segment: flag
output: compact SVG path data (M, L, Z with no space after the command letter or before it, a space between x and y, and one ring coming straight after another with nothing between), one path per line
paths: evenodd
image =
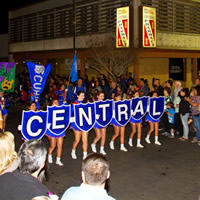
M71 80L71 82L73 82L77 81L77 64L76 53L74 53L74 56L71 70L70 74Z
M14 92L15 81L15 77L16 63L10 63L4 62L0 62L0 92L5 92L3 91L10 92Z
M27 64L30 76L30 80L32 87L33 92L35 99L39 99L39 97L43 90L46 82L46 80L50 72L51 68L51 64L45 65L46 66L36 64L31 62L26 62L26 64Z

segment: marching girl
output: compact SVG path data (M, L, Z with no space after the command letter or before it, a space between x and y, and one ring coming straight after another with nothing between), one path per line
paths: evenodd
M129 146L133 147L133 143L132 141L134 136L136 132L136 127L137 129L137 145L136 147L140 148L144 148L144 146L140 143L141 141L141 131L142 123L142 119L138 120L133 119L133 117L131 117L130 122L131 127L132 131L129 137L129 143L128 141ZM139 92L136 91L134 95L134 99L135 98L139 97Z
M106 137L106 127L102 127L100 126L96 123L95 122L94 129L96 136L94 139L92 144L91 145L92 150L95 154L97 152L96 147L96 143L101 139L100 153L104 155L106 155L106 151L105 153L104 148ZM97 97L97 101L103 101L104 99L104 92L100 91L99 93L98 91Z
M88 141L88 132L80 130L76 125L74 121L73 123L72 121L70 129L72 129L74 133L75 138L72 146L72 150L71 155L73 159L77 159L76 153L76 149L81 139L82 139L83 158L83 160L87 157ZM74 108L73 104L76 104L83 103L84 97L85 99L85 95L84 91L78 91L77 95L77 99L72 105L72 114L73 116Z
M65 135L65 132L61 133L57 138L55 135L51 135L53 134L47 129L46 135L49 141L50 145L49 149L48 150L48 161L49 163L53 163L53 161L52 154L56 146L57 146L57 151L56 164L60 166L63 166L63 163L61 161L62 149L63 143L63 139ZM52 103L52 106L59 106L59 101L56 99L54 99Z
M0 92L0 104L1 108L0 109L2 114L3 124L3 129L2 127L3 133L5 131L6 123L7 115L8 113L6 107L10 106L9 105L9 103L7 99L3 96L3 92Z
M58 99L59 103L59 106L65 104L67 104L67 89L65 89L65 85L63 83L62 85L61 83L60 88L57 92Z
M116 138L120 135L120 150L125 152L129 151L125 148L124 144L125 130L125 126L122 126L118 124L114 118L113 118L111 122L111 125L113 125L114 131L114 135L113 135L111 140L109 144L110 148L110 149L114 150L115 149L114 146L114 142ZM115 101L120 101L121 99L121 95L119 94L117 95L115 95Z
M145 139L145 141L149 144L151 144L150 137L153 131L155 130L155 142L153 142L157 145L161 145L161 144L158 140L158 130L160 119L156 120L152 119L150 115L149 116L149 112L146 117L146 121L148 121L149 122L150 130L149 130ZM158 97L158 94L155 90L152 94L152 97Z

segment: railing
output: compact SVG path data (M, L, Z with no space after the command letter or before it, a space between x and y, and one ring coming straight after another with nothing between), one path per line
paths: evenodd
M157 10L157 31L174 32L180 32L185 33L200 34L200 3L190 1L180 0L141 0L141 5L150 6L155 7Z
M29 41L33 41L47 39L52 39L73 36L74 34L78 35L82 35L98 33L106 33L115 31L116 23L116 8L130 5L133 0L85 0L75 4L75 23L74 20L74 9L72 4L45 11L23 16L9 20L9 37L11 43Z

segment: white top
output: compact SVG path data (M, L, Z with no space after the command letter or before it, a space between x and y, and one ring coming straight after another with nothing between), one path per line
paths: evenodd
M62 200L116 200L108 195L106 190L98 187L99 186L93 186L82 183L80 186L75 187L71 187L67 190L65 192L61 199Z

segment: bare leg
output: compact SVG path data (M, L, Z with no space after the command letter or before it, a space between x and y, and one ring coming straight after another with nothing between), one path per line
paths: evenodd
M120 143L123 144L124 144L125 128L125 126L119 128L120 130Z
M88 132L82 132L82 146L83 152L87 152L88 146Z
M136 124L137 128L137 139L141 139L141 123L138 123Z
M104 129L101 129L101 147L104 147L106 139L106 128L102 128Z
M63 139L64 141L63 137L60 137L56 139L57 141L57 157L59 157L60 158L62 154L62 153Z
M5 132L6 123L7 115L2 116L3 118L3 129Z
M101 129L94 128L94 129L96 136L93 141L93 144L96 144L101 138Z
M113 125L114 130L114 134L111 141L113 141L114 143L115 139L119 136L119 127L115 125Z
M77 131L73 129L74 134L75 138L74 142L73 143L72 148L74 151L77 147L80 141L81 137L81 132L79 131Z
M134 136L136 132L136 125L134 123L130 122L131 127L132 131L129 137L129 138L133 139Z
M53 138L48 136L48 141L49 139L50 146L48 150L48 154L52 155L53 152L56 146L56 138Z

